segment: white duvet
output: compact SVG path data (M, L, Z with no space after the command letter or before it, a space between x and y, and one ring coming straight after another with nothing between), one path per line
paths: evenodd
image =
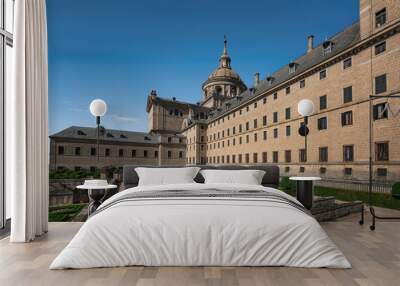
M126 201L113 205L93 216L86 222L68 245L51 264L49 269L105 267L136 265L155 266L280 266L350 268L350 264L341 252L331 240L315 219L292 206L260 199L228 198L187 198L183 199L171 198L159 198L135 201ZM252 185L212 184L192 184L138 187L132 188L119 193L106 201L99 208L103 208L128 192L175 190L198 190L213 188L231 190L264 190L296 200L279 190Z

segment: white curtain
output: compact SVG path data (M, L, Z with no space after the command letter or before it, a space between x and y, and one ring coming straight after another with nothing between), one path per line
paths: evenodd
M7 186L11 188L11 233L10 242L27 242L32 240L46 232L48 228L48 72L47 39L46 6L45 0L15 0L14 38L14 56L13 91L10 98L6 98L9 102L10 109L6 113L6 134L7 138L6 153L7 181Z

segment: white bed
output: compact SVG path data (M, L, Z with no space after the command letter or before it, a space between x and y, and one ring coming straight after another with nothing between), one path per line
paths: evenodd
M204 184L192 183L157 186L144 186L132 188L119 193L106 201L99 207L99 211L86 222L68 245L51 264L50 269L108 267L134 265L157 266L277 266L351 268L350 263L332 241L314 218L293 205L277 200L266 200L262 198L230 197L192 197L188 196L176 197L144 198L129 200L121 200L121 198L147 191L160 192L171 190L206 192L211 189L221 191L264 191L274 196L299 204L294 198L276 189L252 185L226 184Z

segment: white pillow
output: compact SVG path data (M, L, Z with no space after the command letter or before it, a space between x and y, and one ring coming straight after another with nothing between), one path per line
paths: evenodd
M138 167L134 169L137 173L139 178L138 186L159 185L171 184L175 184L194 183L194 179L201 168L196 167L176 168L152 168Z
M200 172L204 178L206 184L215 183L227 183L240 184L257 185L261 185L263 177L266 172L261 170L223 170L208 169L202 170Z

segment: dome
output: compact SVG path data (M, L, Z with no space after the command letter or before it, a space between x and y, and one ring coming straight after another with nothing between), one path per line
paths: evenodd
M241 81L240 77L233 69L224 67L219 67L211 73L208 78L209 80L218 79L222 77L224 78L228 78Z

